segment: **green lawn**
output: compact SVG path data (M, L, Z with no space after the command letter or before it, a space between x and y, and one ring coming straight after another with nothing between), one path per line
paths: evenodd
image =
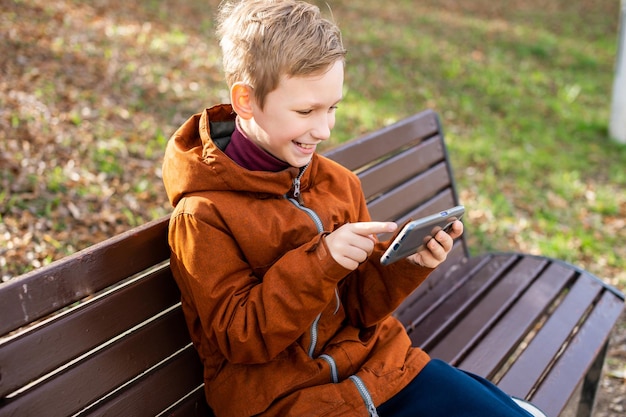
M617 41L619 2L615 0L552 1L436 0L381 2L353 1L328 1L349 50L344 101L340 106L333 144L431 107L441 114L463 204L467 206L466 229L475 252L520 250L558 257L578 264L625 290L626 284L626 147L609 141L607 131ZM219 52L212 30L216 1L149 1L7 0L0 12L0 33L7 34L0 47L5 63L0 65L0 273L4 279L46 263L140 223L168 214L169 209L160 180L160 164L166 139L187 116L228 97L221 77Z
M376 9L375 2L362 1L357 8L344 12L355 19L345 20L343 7L336 12L343 24L345 41L349 49L346 102L342 106L344 119L338 128L337 137L342 140L357 130L367 130L403 117L425 107L435 108L442 116L463 202L468 208L467 231L475 252L494 250L519 250L553 256L579 264L622 288L626 287L626 169L626 147L609 141L607 130L617 41L618 3L613 1L553 1L547 8L542 2L444 1L399 1L386 5L384 11Z

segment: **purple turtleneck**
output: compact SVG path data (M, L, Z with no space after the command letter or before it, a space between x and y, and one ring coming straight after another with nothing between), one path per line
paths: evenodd
M239 165L251 171L267 171L276 172L281 171L289 167L287 163L278 159L264 150L247 138L243 132L239 128L238 123L236 123L236 127L231 137L231 140L225 150L225 154Z

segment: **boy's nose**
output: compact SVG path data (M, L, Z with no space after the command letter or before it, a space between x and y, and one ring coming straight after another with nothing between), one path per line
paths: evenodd
M313 135L316 139L321 140L326 140L330 138L331 130L334 124L334 115L325 115L318 118L314 127L313 131Z

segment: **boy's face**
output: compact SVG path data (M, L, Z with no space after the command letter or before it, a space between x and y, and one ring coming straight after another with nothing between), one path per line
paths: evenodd
M344 65L342 61L336 61L325 74L291 78L283 77L276 89L267 95L264 108L260 109L254 100L252 100L253 111L246 130L249 139L277 158L295 167L305 166L311 159L319 143L328 139L335 124L335 116L336 106L342 98L343 91Z

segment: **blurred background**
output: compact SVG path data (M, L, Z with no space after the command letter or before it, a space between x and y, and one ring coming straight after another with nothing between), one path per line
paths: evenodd
M626 147L607 137L618 41L620 0L397 0L393 2L330 0L316 3L340 25L348 52L344 101L339 105L337 126L329 147L429 107L441 114L463 204L470 210L465 218L466 231L475 252L517 250L560 258L581 266L625 292L626 283ZM0 0L0 274L2 282L171 211L161 181L161 160L168 137L189 115L228 99L213 23L218 0L156 1ZM597 416L622 416L626 409L626 325L623 319L617 328L607 364Z

